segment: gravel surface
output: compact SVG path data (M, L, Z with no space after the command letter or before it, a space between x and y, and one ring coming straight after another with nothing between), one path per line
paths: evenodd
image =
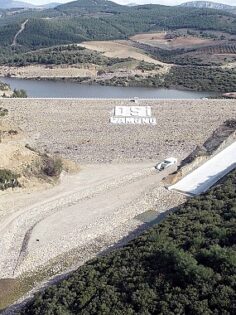
M236 118L236 100L230 100L146 100L140 100L139 104L151 106L153 115L157 120L157 126L112 125L108 123L115 105L133 105L129 100L62 100L54 99L42 100L25 99L8 100L1 100L0 104L9 109L9 118L14 120L30 137L29 141L32 146L36 146L42 150L46 149L50 152L57 152L80 163L90 163L125 162L156 161L170 155L179 158L183 158L193 150L197 144L202 144L221 123L227 119Z
M55 273L63 271L63 264L71 259L72 263L68 268L80 264L123 239L123 243L128 239L138 234L144 223L138 220L136 216L150 210L156 211L157 215L178 205L185 200L183 196L166 190L161 181L171 170L158 174L153 167L156 162L168 156L174 156L180 159L189 154L197 144L202 144L223 121L236 117L236 102L232 100L198 100L194 101L140 100L140 105L152 106L152 115L157 118L157 126L125 125L112 125L108 122L116 105L133 105L129 100L108 100L10 99L0 100L0 106L9 109L8 120L13 121L28 135L30 145L41 150L47 150L52 153L56 152L81 164L81 172L76 175L65 176L60 185L47 191L35 192L27 195L22 192L0 195L0 246L1 250L0 261L0 278L10 278L20 276L26 271L33 271L37 268L56 262Z
M160 182L163 177L167 176L168 172L157 172L151 163L141 163L139 164L95 165L84 166L79 174L63 178L60 185L44 193L40 192L33 192L27 200L23 192L14 197L6 195L1 197L1 201L6 205L8 197L15 199L13 210L10 205L5 207L1 216L0 227L1 238L0 243L1 250L0 263L0 278L7 278L16 277L27 271L32 271L41 266L49 263L49 261L77 247L85 246L99 237L113 233L119 226L124 234L131 231L120 227L133 219L137 215L153 208L159 213L169 209L169 198L163 198L164 194L176 196L171 202L175 203L183 198L165 190ZM160 187L162 194L152 194L152 190Z

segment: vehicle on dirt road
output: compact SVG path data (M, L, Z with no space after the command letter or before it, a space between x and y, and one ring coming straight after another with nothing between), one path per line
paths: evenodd
M176 164L177 164L177 159L172 157L167 159L166 159L163 161L159 163L155 166L155 169L159 170L160 171L161 171L167 168Z

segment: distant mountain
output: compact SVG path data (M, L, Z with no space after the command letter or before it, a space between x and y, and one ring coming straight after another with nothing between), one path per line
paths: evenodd
M182 7L186 7L203 8L214 9L227 11L236 10L236 7L220 3L213 2L209 1L193 1L191 2L187 2L180 5Z
M37 6L44 9L51 9L55 8L60 5L61 5L61 3L53 2L51 3L50 3L43 5Z
M5 0L0 0L0 9L4 9L19 8L23 8L21 7L28 8L34 8L35 6L28 3L23 2L19 1Z
M24 8L28 8L31 9L36 8L49 9L54 8L60 4L61 3L51 3L44 5L37 6L32 4L20 1L8 0L0 0L0 9Z
M77 0L79 1L75 1L64 4L58 6L57 9L58 10L68 13L74 14L81 13L85 13L110 12L115 12L113 11L119 12L120 10L124 11L125 10L125 6L120 5L111 1L105 0Z
M47 10L40 9L35 9L21 12L11 16L3 16L0 20L0 51L4 47L11 44L14 37L19 27L19 23L24 20L29 19L27 26L18 39L18 43L22 48L33 49L73 43L78 43L82 41L95 40L105 40L126 39L135 34L146 32L153 32L163 30L175 30L181 28L185 28L201 30L210 30L226 32L232 34L236 34L236 15L229 13L229 11L221 11L219 15L217 10L175 6L151 5L128 6L120 5L111 1L101 0L80 0L57 6L56 8Z

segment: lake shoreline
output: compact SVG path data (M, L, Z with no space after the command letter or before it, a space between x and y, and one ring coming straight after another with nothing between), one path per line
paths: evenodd
M217 93L217 96L219 96L218 91L212 91L202 90L192 89L182 86L176 85L172 85L168 87L160 86L162 85L156 86L142 85L123 84L125 85L119 84L112 84L106 83L102 81L92 80L92 78L82 77L72 78L74 77L37 77L5 76L0 76L0 80L9 79L15 79L33 81L47 81L56 82L75 83L81 85L97 86L110 87L132 88L137 88L158 89L174 90L181 91L196 92L209 93Z
M98 82L88 82L84 80L78 82L78 79L72 78L47 78L43 77L33 78L25 78L4 76L6 77L0 77L0 81L10 85L11 89L24 89L30 98L108 98L133 98L135 97L145 99L153 98L162 99L197 99L219 97L219 93L208 91L196 91L173 86L174 87L169 88L145 86L128 86L101 84Z

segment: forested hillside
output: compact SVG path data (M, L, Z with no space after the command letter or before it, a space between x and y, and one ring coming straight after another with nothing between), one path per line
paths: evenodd
M125 6L123 6L111 1L105 0L107 1L101 0L78 0L80 1L75 1L60 5L56 8L57 11L62 12L65 14L70 15L88 14L101 12L112 13L124 12L128 8Z
M187 7L204 8L210 8L218 10L225 10L230 11L235 9L235 7L233 6L227 5L222 3L210 1L189 1L191 2L186 2L180 5L183 7Z
M95 55L76 51L61 54L59 46L74 44L94 40L107 41L105 40L129 39L129 45L138 48L153 58L165 63L176 66L164 75L160 73L140 76L136 74L130 74L125 77L108 76L101 79L98 83L106 85L166 87L173 87L203 91L230 92L235 91L236 81L234 65L236 59L235 55L236 15L230 12L211 9L203 9L188 7L172 7L160 5L122 6L110 1L100 0L79 0L47 10L30 10L10 15L6 11L0 18L0 65L21 66L32 64L75 64L82 65L94 59L96 64L102 64ZM151 44L135 42L131 36L140 33L155 33L163 30L167 31L167 36L172 37L166 46L156 47ZM165 49L174 41L175 35L177 41L182 42L187 38L193 42L200 39L209 40L209 46L203 47L191 46L187 48ZM17 36L17 40L13 42L14 37L20 29L23 22L27 21L24 30ZM48 52L41 48L51 48ZM187 29L187 33L184 35L183 29ZM52 50L59 49L58 53Z
M109 66L132 60L132 58L109 58L105 56L98 52L93 51L77 45L58 46L57 47L41 49L36 51L25 53L19 53L9 58L6 57L2 58L0 53L0 65L19 66L23 66L32 64L55 65L65 64L69 65L78 64L91 64L103 66Z
M234 171L220 184L203 195L189 200L174 213L170 214L161 224L156 225L141 236L128 244L125 248L116 251L104 257L100 257L91 261L71 274L67 279L49 288L45 292L37 294L31 302L19 313L23 315L50 314L56 315L75 314L104 315L113 314L117 315L158 314L235 314L236 306L236 171Z
M44 47L55 45L77 42L94 39L98 40L115 39L123 39L140 32L146 32L167 29L173 29L186 27L204 30L215 30L224 31L235 34L236 32L236 16L228 12L219 11L211 9L200 9L180 7L172 7L157 5L146 5L133 7L121 6L109 1L80 0L68 4L62 5L54 9L38 11L28 11L10 16L2 16L0 19L0 33L5 35L0 37L0 46L6 46L13 40L14 32L25 19L29 19L24 32L18 38L18 44L28 49Z

